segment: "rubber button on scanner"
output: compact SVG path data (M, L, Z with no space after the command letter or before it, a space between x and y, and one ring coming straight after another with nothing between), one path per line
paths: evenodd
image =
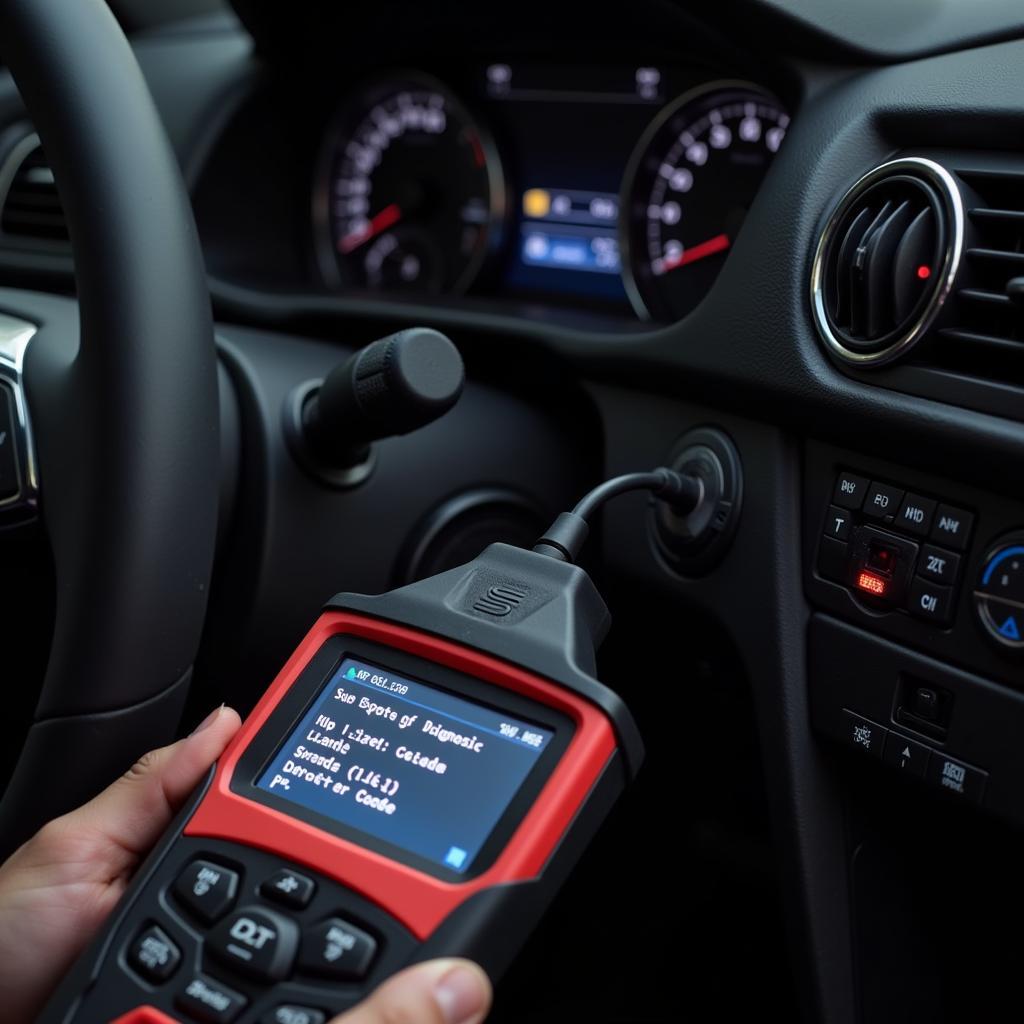
M154 924L146 927L139 933L128 949L126 957L132 968L144 977L155 982L163 982L172 976L181 962L181 953L178 947L161 928Z
M327 1016L322 1011L313 1008L291 1004L283 1004L274 1008L261 1018L261 1024L324 1024Z
M175 1002L176 1006L192 1018L205 1024L232 1024L247 1004L245 997L211 978L197 974L177 996Z
M303 937L299 958L299 968L304 971L334 980L357 980L366 976L376 952L376 942L369 934L338 918L331 918L308 929Z
M306 876L287 868L283 868L264 881L260 887L260 894L267 898L293 909L303 909L308 905L314 894L316 887L314 881Z
M242 974L260 981L279 981L287 976L294 961L299 939L298 925L291 919L275 911L256 906L244 906L223 921L210 933L205 946L211 956Z
M240 878L237 873L218 864L204 860L195 860L183 871L174 884L173 891L178 900L195 916L207 924L211 924L224 915L234 903Z

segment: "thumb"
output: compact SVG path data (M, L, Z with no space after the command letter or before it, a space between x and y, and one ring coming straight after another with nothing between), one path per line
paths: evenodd
M145 754L123 775L89 802L60 819L62 829L82 829L101 834L118 845L140 855L148 852L169 824L174 815L225 748L240 726L240 718L233 709L221 706L211 713L192 734L170 745Z
M490 982L480 967L467 960L442 959L416 965L397 974L385 982L360 1005L333 1020L331 1024L452 1024L480 1024L490 1008L492 995Z

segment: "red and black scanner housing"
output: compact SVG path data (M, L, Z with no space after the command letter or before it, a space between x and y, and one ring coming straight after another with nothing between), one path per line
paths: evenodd
M141 869L107 927L69 974L41 1018L43 1022L88 1021L230 1020L234 1024L273 1021L279 1007L312 1008L328 1017L357 1002L380 981L409 963L442 955L468 956L498 978L532 930L644 756L636 725L621 699L595 679L595 653L611 622L605 604L584 569L544 555L496 543L471 563L380 596L343 594L335 597L274 680L216 766ZM256 787L255 781L345 656L383 665L442 690L538 723L555 735L464 877L329 821ZM253 907L299 938L288 965L274 964L274 978L258 977L213 954L217 922L202 920L180 897L180 880L197 861L210 862L238 881L229 908ZM323 921L346 921L374 947L365 972L342 980L305 970L307 942ZM286 909L265 899L266 880L284 868L314 881L315 896L302 909ZM155 926L181 957L166 980L139 968L135 944ZM198 1008L185 992L198 991L217 1005ZM218 986L238 1002L219 1012Z

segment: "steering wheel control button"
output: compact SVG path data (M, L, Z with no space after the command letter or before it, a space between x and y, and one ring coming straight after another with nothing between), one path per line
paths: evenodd
M12 403L12 397L7 387L0 385L0 502L15 496L19 493L19 486Z
M852 523L852 518L847 510L834 505L828 508L825 527L825 535L839 541L847 541L850 535Z
M176 1006L190 1017L204 1024L232 1024L248 1003L245 997L219 982L198 973L177 996L175 1002Z
M868 482L866 478L845 472L838 477L833 494L833 502L840 507L852 510L857 510L861 508L868 488Z
M326 1017L325 1013L317 1009L293 1004L283 1004L274 1008L261 1018L261 1024L324 1024Z
M257 906L247 906L240 909L221 922L210 934L206 942L207 951L217 960L244 975L259 981L280 981L288 975L294 961L299 942L299 926L291 919L275 911Z
M948 505L943 504L938 506L931 532L931 539L942 545L963 552L967 547L974 517L971 513Z
M359 980L365 977L376 953L376 942L370 935L336 916L309 928L303 937L298 964L300 970L336 981Z
M126 957L128 963L138 974L150 981L160 983L169 979L176 971L181 961L181 951L169 936L157 925L153 924L146 927L138 934L127 950Z
M978 804L982 803L988 777L988 773L934 751L930 760L926 774L927 781L958 797Z
M843 729L847 743L854 748L875 758L881 758L885 739L888 733L887 729L861 716L847 710L843 710Z
M980 621L987 634L1003 651L1018 653L1024 650L1024 537L1016 536L1004 540L990 550L982 565L981 576L974 594L974 603Z
M959 555L931 545L924 545L921 550L918 563L918 574L928 580L950 586L954 585L958 573L960 560Z
M864 514L871 518L892 522L900 508L904 495L903 491L885 484L873 482L868 491L863 507Z
M292 909L300 910L308 906L315 892L316 886L312 879L288 868L283 868L264 881L260 887L260 893L266 898Z
M941 626L948 625L951 620L953 611L952 588L935 584L918 576L913 581L910 587L908 599L909 609L914 616Z
M213 862L202 860L197 860L190 863L174 883L173 890L176 897L195 917L206 924L212 924L221 918L233 905L236 897L239 881L238 873Z
M893 732L889 732L886 738L883 754L883 760L906 774L919 778L924 778L931 753L930 748L922 744Z
M918 536L926 537L931 529L937 502L909 492L904 498L902 502L894 524L896 528Z

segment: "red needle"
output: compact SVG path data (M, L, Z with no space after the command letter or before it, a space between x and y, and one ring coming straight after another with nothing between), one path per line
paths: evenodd
M731 245L729 237L723 233L694 246L687 247L680 255L670 259L665 259L662 264L662 274L725 250Z
M393 203L387 206L380 211L363 227L344 236L337 244L339 251L343 254L347 254L393 225L401 219L402 212L399 206Z

